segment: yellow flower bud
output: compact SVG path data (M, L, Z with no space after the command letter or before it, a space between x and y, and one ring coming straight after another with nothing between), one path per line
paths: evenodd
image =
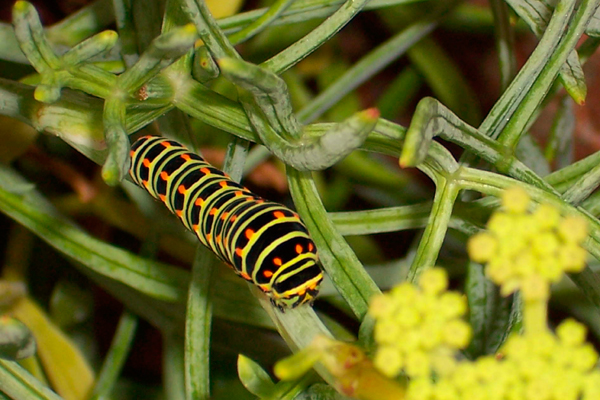
M392 314L394 310L394 307L391 301L383 294L380 294L373 297L370 302L369 307L369 312L373 317L377 318L382 317L386 317Z
M532 215L536 223L539 228L548 229L554 228L558 225L560 218L560 214L557 208L549 204L540 204L537 208Z
M394 344L398 339L401 333L401 329L399 325L393 320L387 319L383 319L376 324L374 328L374 337L377 342L383 344Z
M583 387L583 400L594 400L600 398L600 371L596 370L587 375L584 380Z
M513 265L507 260L502 259L500 260L494 260L487 264L485 270L486 274L492 281L498 285L501 285L505 283L511 278L513 277Z
M393 346L380 346L378 349L374 359L374 364L379 371L385 375L389 377L393 377L397 376L400 372L403 366L403 362L401 353Z
M410 383L407 390L407 399L414 400L430 400L433 398L434 386L433 382L431 381L429 377L419 377L415 379L411 379Z
M409 282L405 282L393 288L390 293L393 299L394 304L398 307L409 306L413 306L417 298L418 293L416 288Z
M470 325L463 321L454 319L450 321L445 324L443 334L444 341L451 347L461 349L465 348L468 344L471 338L471 332Z
M499 239L510 237L513 231L512 223L513 219L510 215L500 211L493 213L490 218L487 225L488 230L493 234Z
M560 340L562 344L569 347L573 347L578 346L584 343L587 334L587 330L585 326L572 319L567 319L558 326L556 330L556 333Z
M517 186L505 189L501 197L504 208L513 213L524 213L527 209L530 202L530 197L524 189L520 187Z
M406 372L409 377L421 377L430 375L431 371L430 361L428 356L425 352L421 351L415 351L406 355Z
M558 282L562 276L564 272L559 258L555 256L551 256L541 257L535 261L535 269L540 275L546 279L551 282Z
M447 289L448 281L447 274L445 270L441 268L432 268L424 271L419 278L419 286L425 294L437 294Z
M463 316L467 310L467 301L465 296L459 293L455 292L446 292L441 295L438 302L436 311L445 319L455 318Z
M492 259L497 250L498 244L496 238L492 235L488 233L484 232L472 236L469 240L467 244L467 249L470 257L473 261L481 263L486 262Z
M585 372L589 371L597 363L598 359L598 355L594 348L591 344L587 343L582 346L573 350L573 368L580 371Z
M559 261L563 267L564 271L569 272L580 272L584 268L587 257L587 251L581 247L577 245L573 244L568 244L561 247L558 252L558 257Z
M559 241L557 236L553 233L547 231L539 234L532 238L531 247L532 245L532 251L537 255L543 257L547 255L553 255L557 250L559 246Z
M558 232L560 236L565 242L572 243L580 243L587 237L588 231L588 225L586 220L581 217L577 216L567 216L561 220L558 226Z

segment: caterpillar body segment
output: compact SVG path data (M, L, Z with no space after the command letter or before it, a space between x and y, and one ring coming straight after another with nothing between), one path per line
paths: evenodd
M232 267L237 274L258 286L279 309L292 308L313 300L318 292L323 274L318 262L317 250L305 226L296 213L280 204L263 199L228 177L225 173L210 165L201 157L191 152L177 142L159 137L146 136L139 139L132 145L130 174L134 182L160 201L181 220L185 227L195 233L201 243L209 248L223 261Z

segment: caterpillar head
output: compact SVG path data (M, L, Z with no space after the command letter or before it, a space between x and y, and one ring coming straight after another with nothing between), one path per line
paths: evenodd
M302 260L302 264L297 268L290 268L288 272L277 275L272 283L270 295L270 299L273 305L277 306L282 312L289 308L293 308L308 302L311 303L315 298L319 290L323 277L323 273L319 265L315 253L315 257Z

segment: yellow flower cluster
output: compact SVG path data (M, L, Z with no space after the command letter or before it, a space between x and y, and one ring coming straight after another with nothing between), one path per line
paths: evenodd
M374 361L375 366L387 376L394 377L403 372L412 377L425 377L429 380L432 371L441 376L450 373L456 365L455 351L466 347L471 337L470 326L461 318L467 311L466 299L462 294L446 291L448 282L445 270L438 268L432 268L422 273L418 283L418 287L406 282L394 288L390 293L377 296L371 302L369 312L376 320L374 331L374 336L378 346Z
M411 381L408 387L407 400L455 400L463 399L480 400L591 400L600 398L600 371L593 368L598 359L598 355L590 344L584 342L586 331L584 326L572 320L567 320L558 327L556 336L549 332L541 334L512 335L498 355L481 357L474 362L465 361L458 364L451 374L441 377L436 383L424 377Z
M487 263L486 272L492 281L502 287L501 291L505 296L520 289L525 300L547 299L549 294L549 286L559 280L564 272L579 272L584 268L587 252L580 246L587 235L587 225L585 220L576 216L561 217L557 209L549 204L541 204L532 212L527 212L531 200L523 189L515 187L505 190L502 199L504 210L493 213L487 225L488 231L475 235L469 240L468 249L471 259L477 262Z

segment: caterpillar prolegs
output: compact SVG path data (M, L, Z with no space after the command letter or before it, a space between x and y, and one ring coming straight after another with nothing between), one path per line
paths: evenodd
M131 147L131 163L130 174L134 182L165 204L168 209L178 217L187 228L196 234L201 243L209 248L223 261L232 267L237 274L260 288L278 308L294 307L313 300L318 292L323 276L318 260L316 248L299 216L291 210L280 204L268 201L254 194L200 157L177 142L159 137L146 136L137 140Z

